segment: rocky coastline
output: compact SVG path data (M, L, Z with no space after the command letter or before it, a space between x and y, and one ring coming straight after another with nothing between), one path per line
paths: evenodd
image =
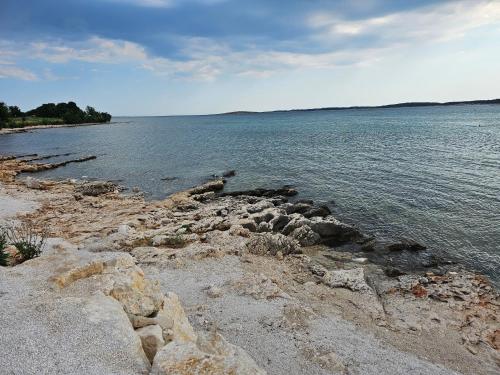
M496 374L500 369L500 300L498 292L484 276L449 265L426 252L425 247L408 239L387 243L361 233L357 228L338 221L327 208L306 199L289 199L298 193L291 187L225 193L222 177L160 201L146 202L140 193L125 195L111 182L44 181L33 178L15 179L20 172L33 172L63 165L40 164L7 156L0 159L0 223L9 221L26 222L49 233L48 246L40 257L11 267L0 267L0 343L7 358L6 373L201 374L458 374Z
M35 130L39 130L57 128L66 128L86 126L101 125L109 125L109 123L96 122L98 123L92 123L70 124L60 124L38 125L33 125L16 128L0 128L0 135L31 132Z

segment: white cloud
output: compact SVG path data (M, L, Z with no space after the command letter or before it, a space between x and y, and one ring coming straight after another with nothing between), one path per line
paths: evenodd
M165 8L169 8L181 5L184 3L196 3L204 5L215 5L229 0L106 0L108 1L118 3L127 3L132 4L143 7Z
M319 53L306 53L281 51L256 47L247 47L241 50L236 50L225 44L208 38L184 38L178 42L185 47L176 53L183 58L170 58L153 55L144 47L134 42L93 37L80 42L58 41L34 42L24 46L12 46L0 41L0 61L12 62L21 58L44 60L53 64L60 64L77 61L95 64L128 64L151 72L155 75L193 80L212 81L223 75L258 78L265 79L278 72L313 69L329 69L345 66L360 66L369 65L395 53L401 53L406 47L429 41L443 41L463 35L471 30L485 25L500 24L500 1L475 0L465 0L443 3L438 5L405 12L394 13L383 16L353 21L341 20L337 15L326 13L316 13L308 18L308 24L316 34L308 41L326 49L330 40L347 40L351 37L373 35L378 38L377 43L360 47L342 47ZM2 63L3 75L16 76L22 79L37 79L34 74L18 67ZM210 3L222 0L186 0ZM45 78L56 77L55 73L40 75ZM179 0L167 0L171 4ZM145 0L149 2L164 0Z
M54 63L65 63L72 60L89 62L94 63L119 63L134 60L144 60L147 56L145 49L141 46L132 42L106 39L97 37L94 37L86 41L75 43L70 45L62 42L37 42L31 43L30 48L35 57Z
M39 78L32 72L23 68L19 67L12 63L8 63L4 62L0 62L0 79L5 78L12 78L29 81L34 81Z
M357 20L345 20L334 14L322 12L311 15L308 20L308 25L314 29L318 29L323 39L337 40L349 36L374 36L387 42L443 41L463 36L470 30L483 26L500 23L500 1L480 0L459 0L421 8L410 11L394 13L383 16Z

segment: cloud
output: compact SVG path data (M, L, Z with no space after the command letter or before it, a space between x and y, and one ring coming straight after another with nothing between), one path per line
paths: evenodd
M213 5L225 2L226 0L108 0L109 2L122 3L126 3L135 5L143 7L164 8L170 8L178 6L189 3L195 3L203 5Z
M4 78L11 78L23 80L28 81L34 81L39 78L32 72L22 68L12 63L8 63L4 61L2 63L0 60L0 79Z
M81 41L49 40L29 42L25 45L5 48L5 43L0 42L0 60L14 61L34 59L54 64L65 64L77 61L92 64L127 64L159 76L192 80L213 81L222 76L249 77L263 79L280 72L299 70L330 69L348 66L367 66L390 56L431 41L444 41L459 37L479 27L500 23L500 2L481 0L465 0L445 3L355 20L342 18L339 14L325 11L312 13L305 17L306 32L299 37L273 43L263 42L258 38L245 42L232 39L230 45L225 38L191 37L167 34L162 36L172 42L168 48L168 57L153 53L145 45L126 40L113 39L96 36ZM226 0L114 0L132 2L145 6L150 5L174 6L187 2L210 5ZM30 73L16 66L16 72L10 64L3 64L4 71L10 71L11 78L14 74L28 78ZM56 73L39 75L43 78L55 77Z
M500 2L485 0L465 0L463 1L454 1L403 12L390 13L386 15L357 20L345 20L337 15L326 12L315 12L308 19L308 26L319 31L318 36L325 40L338 40L342 38L371 36L384 43L445 41L464 36L470 30L483 26L500 23Z
M65 63L72 60L94 63L120 63L133 60L141 60L145 59L147 55L144 48L137 44L126 41L105 39L97 37L93 37L85 41L69 44L61 41L48 43L49 42L32 42L29 47L35 57L54 63Z

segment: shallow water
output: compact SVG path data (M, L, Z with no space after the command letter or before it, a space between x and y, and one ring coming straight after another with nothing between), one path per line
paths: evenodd
M229 180L227 189L246 189L258 187L275 187L285 184L295 185L303 197L331 203L337 217L375 235L397 238L409 237L425 244L435 251L444 252L498 281L500 265L500 105L381 109L208 116L115 118L112 125L40 130L32 133L0 136L0 154L56 154L74 152L76 157L91 154L99 155L96 160L41 173L38 177L83 177L122 180L124 185L141 187L151 198L161 198L171 193L203 182L212 174L219 174L228 169L237 169L237 176ZM165 177L177 177L173 180L161 181Z

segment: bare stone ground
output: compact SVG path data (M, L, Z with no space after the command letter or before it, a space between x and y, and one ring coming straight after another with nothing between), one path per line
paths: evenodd
M19 213L18 219L49 227L52 236L63 238L82 249L97 252L105 250L130 253L150 280L159 280L163 292L173 291L178 294L195 330L221 333L230 342L243 348L268 374L455 374L495 374L499 373L498 339L499 332L498 295L474 274L451 274L440 277L429 276L423 282L421 276L387 279L376 265L369 264L359 265L347 256L345 262L333 262L323 255L332 253L322 246L303 247L302 254L254 255L247 245L249 239L257 235L240 226L253 203L231 197L207 199L204 203L190 199L189 194L180 194L162 202L146 202L139 196L125 197L117 193L96 197L75 195L73 184L54 184L41 191L28 189L17 183L2 186L0 193L0 211L3 217ZM345 287L329 287L324 279L310 270L321 265L329 272L362 268L369 288L355 292ZM36 208L27 215L20 212Z

